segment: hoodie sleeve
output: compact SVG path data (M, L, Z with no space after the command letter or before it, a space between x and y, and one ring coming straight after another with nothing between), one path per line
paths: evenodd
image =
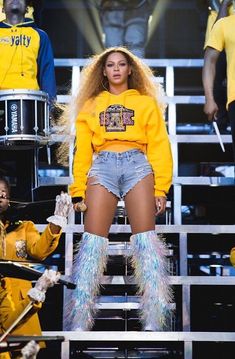
M50 229L50 225L48 224L42 234L39 233L36 227L33 222L29 221L24 221L22 225L24 229L25 236L26 242L26 249L28 254L33 258L41 261L45 259L57 248L62 230L57 234L53 234Z
M147 157L152 167L154 173L155 185L154 187L155 191L155 196L165 196L168 192L172 182L172 168L173 166L171 148L164 120L161 112L155 100L150 107L150 110L147 123Z
M40 38L40 44L39 53L37 61L38 65L38 81L40 89L48 93L49 97L50 105L56 100L56 84L55 77L54 60L52 48L49 38L45 32L37 28Z
M69 188L70 194L72 198L77 197L81 197L85 198L86 185L87 181L87 175L92 163L93 152L92 143L92 132L89 127L86 120L88 114L84 112L80 112L76 122L76 134L74 151L73 164L73 177L74 181Z

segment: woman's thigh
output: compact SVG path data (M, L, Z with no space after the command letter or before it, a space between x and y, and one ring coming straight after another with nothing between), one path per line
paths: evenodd
M117 205L118 199L114 194L110 192L103 186L99 184L92 184L96 178L90 177L87 184L86 197L85 201L87 206L87 210L84 217L84 223L85 231L98 235L105 237L107 237L110 229Z
M152 174L149 174L141 180L126 194L125 199L125 205L133 234L139 233L155 229L155 216L156 210L154 192L154 179Z

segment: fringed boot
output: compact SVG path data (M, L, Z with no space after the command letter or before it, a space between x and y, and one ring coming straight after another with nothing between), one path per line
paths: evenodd
M172 291L169 285L166 254L167 254L167 249L163 240L159 239L155 231L150 231L146 232L140 233L131 236L132 260L135 275L139 289L138 293L142 296L140 306L140 317L144 331L162 331L166 326L167 319L170 313L170 309L169 306L172 301Z
M74 259L72 279L77 286L75 290L71 291L70 296L67 296L65 314L65 319L64 326L65 330L80 331L85 331L90 330L94 322L95 306L95 298L99 291L100 282L107 263L108 239L100 236L85 232L79 245L79 250Z

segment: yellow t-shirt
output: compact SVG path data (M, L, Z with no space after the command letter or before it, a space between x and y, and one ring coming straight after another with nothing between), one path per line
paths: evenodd
M205 46L207 42L209 37L210 32L215 22L218 15L217 11L213 10L210 10L209 13L208 17L206 30L205 37ZM233 5L230 5L228 11L228 15L233 15L234 11ZM219 1L222 2L222 0Z
M235 14L224 18L217 21L214 25L212 29L208 40L206 44L206 48L208 46L213 48L219 51L225 50L227 59L227 88L228 98L227 105L235 100L235 38L234 34L235 24Z
M3 0L0 0L0 21L3 21L5 19L5 15L2 11ZM33 7L29 6L28 7L28 12L26 13L26 17L28 18L32 18L33 20Z

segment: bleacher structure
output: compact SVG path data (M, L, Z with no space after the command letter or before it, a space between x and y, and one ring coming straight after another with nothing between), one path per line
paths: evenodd
M169 322L167 332L143 332L138 321L139 298L136 294L135 284L129 263L129 237L131 233L123 202L119 202L115 218L110 230L109 256L108 267L103 277L101 293L97 300L98 311L94 329L89 332L66 332L62 330L44 331L43 335L64 336L61 352L61 359L78 358L81 352L96 358L153 358L204 359L204 348L214 348L213 358L222 358L219 353L230 348L234 353L235 343L235 324L222 325L218 317L225 315L227 319L234 314L234 298L224 305L221 292L234 297L235 280L229 261L229 250L235 238L235 225L231 223L224 223L202 219L190 220L184 218L183 213L188 198L194 195L200 197L200 192L214 188L226 188L231 195L235 184L234 176L228 177L217 175L203 176L199 174L190 176L190 170L185 177L180 169L181 161L181 145L186 145L189 152L192 145L205 145L220 151L217 135L212 133L204 134L177 134L177 125L180 121L177 115L177 107L182 104L189 106L198 105L202 106L204 99L203 95L175 94L175 70L180 69L201 69L203 63L201 59L156 60L150 59L145 62L153 68L162 69L164 85L168 103L167 116L167 124L171 142L174 161L174 177L172 189L168 203L166 216L156 224L156 230L164 236L168 245L169 255L170 280L175 292L174 314ZM84 230L82 217L72 214L65 232L64 275L69 276L71 272L73 253L73 244ZM67 186L71 181L72 150L74 138L52 134L50 140L50 145L63 141L71 143L69 176L50 177L42 176L37 177L37 186ZM76 90L81 69L85 62L85 59L55 59L56 68L72 68L72 93ZM208 322L205 318L208 308L211 308L206 296L215 295L217 288L220 294L218 298L213 298L216 314L207 315L209 319L217 315L217 319ZM228 150L231 145L231 136L227 134L221 136ZM69 101L69 95L58 95L58 102L65 103ZM228 244L220 253L218 249L224 239L228 235ZM211 238L212 244L217 243L218 248L205 248L208 244L207 237ZM36 225L41 232L44 228L45 224ZM216 202L219 209L223 196ZM197 247L203 248L201 254Z

